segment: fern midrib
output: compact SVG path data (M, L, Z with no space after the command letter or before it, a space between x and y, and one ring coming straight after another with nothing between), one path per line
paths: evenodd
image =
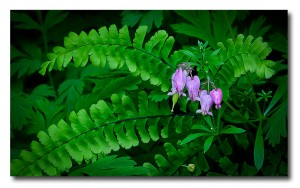
M104 124L98 126L83 132L79 134L57 146L48 151L44 154L40 156L40 157L36 159L20 170L17 174L17 176L24 170L28 167L36 162L46 156L53 151L58 148L63 146L64 145L68 143L74 139L75 139L85 134L86 134L91 131L99 129L99 128L107 126L111 124L118 124L123 122L135 120L142 119L149 119L161 117L167 117L184 116L196 116L200 114L194 113L188 113L186 114L173 114L161 115L147 116L143 116L131 118L127 118L122 120L114 121L116 122L111 122Z
M134 48L136 50L140 51L153 57L159 60L163 63L167 65L173 69L176 70L173 66L164 59L157 56L153 54L142 49L136 48L136 47L132 45L128 46L130 45L114 44L107 44L99 43L95 43L93 44L86 44L79 46L76 48L71 49L66 51L63 53L59 53L58 52L59 56L64 55L69 52L77 49L83 47L89 46L100 45L105 46L103 45L111 46L116 45L114 46L119 46L129 48ZM57 59L56 57L55 59Z
M221 69L222 69L223 65L225 65L229 60L230 59L235 57L239 55L248 54L253 55L257 57L258 57L258 58L262 64L262 59L256 54L255 54L248 52L242 52L244 53L239 53L232 55L228 58L227 57L223 64L219 67L213 79L213 83L214 82L216 77Z

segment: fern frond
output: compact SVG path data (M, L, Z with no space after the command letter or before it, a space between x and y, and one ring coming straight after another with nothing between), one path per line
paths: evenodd
M105 67L106 66L113 70L117 69L121 69L126 65L129 71L136 76L140 75L143 81L149 80L152 85L161 86L161 90L165 92L169 90L170 80L164 78L171 78L174 71L175 67L178 62L187 61L189 58L183 54L177 51L170 56L175 39L166 33L166 31L160 30L146 42L144 41L146 36L147 28L145 25L138 28L135 34L135 38L131 41L127 26L122 27L119 31L115 25L111 25L109 28L103 27L97 31L93 29L88 33L82 32L78 35L72 32L64 40L64 47L56 47L53 49L53 53L47 54L50 60L42 64L40 73L44 75L46 70L51 71L55 66L59 71L68 66L72 59L75 67L84 67L90 61L95 66Z
M141 91L138 95L137 99L124 95L119 95L115 94L111 96L111 103L101 100L96 104L93 104L90 108L90 115L83 109L76 114L73 110L69 115L70 125L61 119L56 125L51 125L48 129L48 133L42 131L37 134L39 141L33 141L30 147L32 151L22 151L20 155L21 159L12 160L11 174L15 176L40 176L46 174L52 176L60 175L64 172L70 170L74 163L82 164L85 161L88 165L91 161L94 154L109 154L113 151L117 151L123 148L128 149L135 146L139 146L140 142L147 143L151 140L156 141L161 137L167 139L169 131L176 129L176 133L181 133L182 129L182 123L185 122L185 129L190 128L193 123L193 118L197 115L193 114L171 114L168 100L158 103L148 100L147 92ZM138 106L134 105L133 100L138 100ZM169 127L169 124L174 124L175 127Z
M273 76L275 72L272 68L276 63L270 60L266 60L266 57L271 53L271 49L266 42L262 42L262 37L257 38L252 42L254 38L250 35L244 39L244 35L239 34L234 42L232 39L228 39L226 47L222 42L218 42L218 47L221 49L219 53L221 61L225 63L220 66L218 71L215 75L215 81L224 85L225 83L229 86L235 82L237 78L249 72L253 73L255 72L258 77L267 79Z

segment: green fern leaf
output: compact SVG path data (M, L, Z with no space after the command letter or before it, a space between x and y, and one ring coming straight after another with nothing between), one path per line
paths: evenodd
M64 40L64 47L54 47L53 52L48 54L49 61L42 64L40 72L43 76L47 70L50 71L54 68L61 70L67 66L72 61L75 67L85 67L89 61L95 66L102 67L108 67L113 70L118 69L125 69L124 65L126 65L129 71L135 76L141 75L142 80L146 81L149 80L152 85L160 86L162 91L165 92L170 89L170 80L165 78L171 78L172 75L178 62L188 61L189 57L178 51L176 51L170 56L174 42L174 38L162 30L157 32L151 37L149 41L145 42L147 28L146 26L142 26L137 29L134 39L131 41L127 26L125 26L118 31L115 25L111 25L108 30L105 26L101 28L97 31L92 29L88 34L82 32L78 35L72 31Z
M90 113L83 109L76 113L72 111L69 117L69 124L62 120L57 123L50 126L47 131L42 131L37 134L39 142L33 141L31 145L31 151L22 151L20 155L21 159L12 161L12 169L12 175L32 176L49 175L59 175L66 171L70 170L74 162L80 165L85 161L85 164L91 164L94 154L108 154L113 151L117 151L122 148L127 149L139 145L140 142L147 143L151 140L157 141L161 134L164 138L168 137L168 133L170 128L166 122L177 121L177 127L182 127L181 123L185 122L185 129L191 128L195 114L180 115L179 120L176 114L171 114L168 101L164 101L158 104L148 99L147 92L141 91L136 98L131 98L127 95L115 94L111 96L111 103L101 100L97 104L93 104L90 108ZM139 105L135 106L133 100L137 100Z
M275 72L272 68L275 64L273 61L264 59L271 53L271 48L269 48L267 43L263 42L261 37L256 38L252 43L253 38L250 34L245 40L243 35L239 34L234 42L232 39L227 40L227 46L220 42L219 41L218 46L221 49L219 54L221 62L225 62L219 67L219 71L215 75L215 81L223 86L225 82L228 87L235 82L237 78L249 72L253 73L255 72L258 77L262 79L268 79L273 76Z

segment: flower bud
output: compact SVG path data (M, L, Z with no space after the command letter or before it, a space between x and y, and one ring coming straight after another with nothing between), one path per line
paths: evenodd
M187 166L187 170L191 172L194 172L195 168L195 164L190 164Z
M200 80L198 76L194 76L192 77L188 76L187 78L186 85L188 92L189 96L188 99L194 101L198 100L199 102L200 98L197 96L199 96Z
M212 98L215 104L215 108L218 109L222 108L221 107L222 97L222 91L219 87L218 89L212 89L214 90L210 91L210 95Z
M175 104L176 104L179 98L179 94L177 93L175 93L172 97L172 103L173 103L172 107L171 112L173 112Z
M211 107L213 104L213 100L211 96L207 94L207 92L208 91L204 90L202 92L201 90L200 97L200 101L201 109L197 110L196 113L203 113L201 114L206 115L208 114L212 116L212 112L209 111Z

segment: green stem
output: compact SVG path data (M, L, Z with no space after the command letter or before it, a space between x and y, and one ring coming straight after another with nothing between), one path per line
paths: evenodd
M40 17L41 27L41 31L44 44L45 54L48 54L48 45L47 30L45 25L42 19ZM55 92L55 99L57 99L58 95L55 85L53 80L52 73L48 71L48 75L50 83L50 84ZM39 14L40 16L42 15L40 14Z
M255 105L258 113L258 116L259 120L262 120L264 117L259 105L257 101L256 94L255 96L254 88L251 81L249 76L247 72L246 74L247 79L248 81L250 89L251 87L252 92L252 96L254 100Z
M258 127L256 125L251 122L250 123L247 119L246 120L242 114L239 114L241 113L237 110L229 103L228 102L227 100L223 100L224 103L233 111L240 117L243 119L250 125L254 128L256 129Z
M207 77L208 89L207 93L209 94L210 90L210 79L208 75Z
M219 136L216 136L218 141L219 145L220 146L224 156L226 155L222 144L221 140Z
M229 21L229 19L226 11L223 11L225 19L227 25L233 40L235 40L235 37L233 33L233 30Z

